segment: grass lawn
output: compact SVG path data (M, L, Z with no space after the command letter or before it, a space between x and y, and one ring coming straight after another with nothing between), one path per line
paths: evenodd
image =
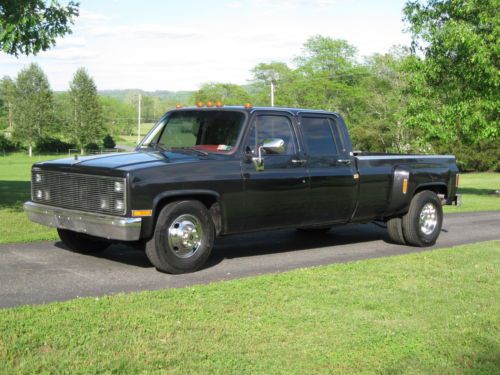
M118 138L116 142L119 145L121 145L129 147L136 147L138 143L137 140L137 132L135 135L127 136L128 135L123 135ZM141 124L141 140L151 129L155 124L153 123L143 123L145 124Z
M460 182L459 193L463 194L463 203L461 207L451 206L445 206L444 209L446 213L459 212L486 211L491 210L500 210L500 196L494 196L492 193L496 190L500 190L500 173L469 173L469 174L460 174Z
M52 240L57 239L56 230L30 222L22 210L22 203L30 199L30 172L32 163L43 160L66 157L66 154L47 156L37 156L30 158L24 154L17 153L6 156L0 156L0 223L7 223L0 226L0 243L28 242L42 240ZM463 207L445 207L445 212L463 212L487 210L500 210L500 198L492 195L493 190L500 189L500 173L476 173L461 175L461 191L463 195Z
M0 373L66 373L77 374L100 373L279 373L374 373L497 374L500 364L500 240L428 252L306 269L187 288L95 298L87 298L39 306L0 310Z

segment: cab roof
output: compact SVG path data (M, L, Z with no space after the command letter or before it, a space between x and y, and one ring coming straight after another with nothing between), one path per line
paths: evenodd
M281 112L285 112L294 115L296 115L302 112L322 114L332 114L338 117L339 115L338 113L329 111L313 109L301 108L279 107L268 107L264 106L252 107L248 109L243 106L204 107L199 107L194 106L190 107L183 107L172 110L173 111L195 110L202 111L227 111L234 110L245 111L251 113L258 111Z

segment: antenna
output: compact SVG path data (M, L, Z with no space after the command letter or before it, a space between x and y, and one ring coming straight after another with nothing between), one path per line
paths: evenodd
M141 95L139 92L138 97L138 135L137 144L139 144L141 140L140 134L141 132Z

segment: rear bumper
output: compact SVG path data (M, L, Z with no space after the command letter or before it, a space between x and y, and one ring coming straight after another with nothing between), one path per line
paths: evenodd
M112 240L131 241L135 241L140 238L142 219L112 216L91 213L49 206L44 205L28 201L23 206L31 221L47 226L70 230Z

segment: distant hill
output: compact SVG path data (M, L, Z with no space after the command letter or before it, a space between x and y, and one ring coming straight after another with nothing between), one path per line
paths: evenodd
M144 96L158 97L162 100L166 100L179 103L188 102L195 91L170 91L166 90L146 91L138 89L124 89L122 90L99 90L99 94L103 96L108 96L123 101L125 101L132 96L136 96L140 93Z

